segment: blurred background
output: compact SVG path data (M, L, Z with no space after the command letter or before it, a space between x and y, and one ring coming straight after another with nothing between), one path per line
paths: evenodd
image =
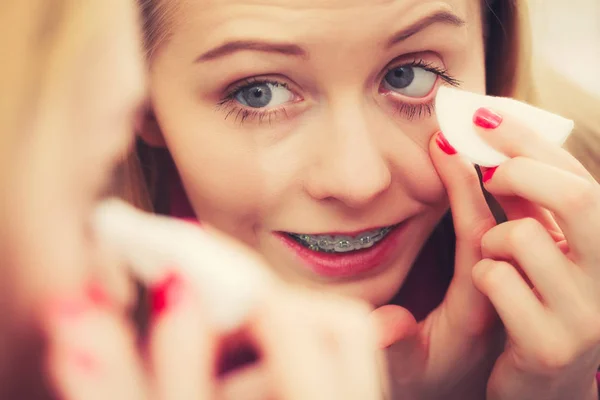
M531 15L533 31L534 47L537 56L543 58L556 72L561 74L587 91L591 91L594 95L600 95L600 0L531 0Z

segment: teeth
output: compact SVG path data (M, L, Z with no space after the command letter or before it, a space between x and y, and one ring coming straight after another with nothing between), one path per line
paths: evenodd
M354 237L345 235L318 235L296 234L289 234L303 245L314 251L329 252L337 252L341 253L365 249L371 247L375 244L380 241L391 231L393 227L386 227L380 229L364 232Z

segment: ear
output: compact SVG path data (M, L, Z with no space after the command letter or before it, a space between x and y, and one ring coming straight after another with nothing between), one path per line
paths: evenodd
M147 107L142 113L135 126L136 133L145 143L152 147L160 147L158 148L166 147L166 143L160 127L153 110L151 107Z

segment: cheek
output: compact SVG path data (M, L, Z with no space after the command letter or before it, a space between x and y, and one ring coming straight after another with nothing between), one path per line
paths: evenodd
M447 203L447 198L446 191L433 165L428 157L415 157L413 164L405 184L409 192L419 201L429 205L438 206Z
M392 164L393 175L398 185L402 187L409 197L425 205L436 206L447 203L445 189L431 160L429 153L429 142L438 128L434 117L420 125L402 129L402 133L395 135L395 141L386 148L391 149L388 157Z
M239 132L233 134L224 132L220 134L211 128L210 124L206 123L198 129L198 133L186 134L184 128L168 130L174 134L166 134L170 152L176 164L190 201L199 219L212 223L227 231L237 230L243 225L252 226L258 223L267 203L265 175L260 168L260 153L249 138L245 137ZM211 132L210 136L199 132Z

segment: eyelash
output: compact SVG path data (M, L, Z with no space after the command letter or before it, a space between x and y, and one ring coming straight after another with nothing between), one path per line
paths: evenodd
M459 87L462 82L452 76L451 76L445 68L441 68L434 65L421 59L416 59L411 62L393 66L385 70L384 76L392 70L402 66L407 66L415 68L420 68L435 74L443 81L447 84L454 87ZM425 116L427 117L431 117L435 109L434 101L432 99L429 103L413 104L406 102L399 102L396 106L396 111L402 116L410 122L416 118L420 119Z
M267 110L253 109L247 108L239 104L235 99L236 94L241 90L257 84L270 84L276 87L283 87L289 90L288 84L273 80L258 78L247 78L237 84L229 89L225 95L217 104L217 109L221 110L225 109L228 110L224 120L227 120L233 116L240 125L249 120L253 121L257 120L259 124L266 122L270 123L281 114L287 119L288 115L285 106ZM423 60L413 60L413 61L394 66L386 69L384 75L390 71L401 66L407 66L415 68L420 68L433 73L448 85L456 87L460 86L461 82L450 75L447 70L436 66ZM396 106L397 112L409 121L425 116L430 117L434 111L434 104L432 100L430 103L416 104L411 104L407 102L400 102Z
M283 87L290 90L286 83L268 79L254 78L245 79L229 89L223 98L217 103L217 110L227 109L226 120L233 116L235 117L235 121L241 125L248 120L252 121L257 120L259 124L265 122L271 123L273 119L282 114L287 118L287 112L284 107L281 107L268 110L253 109L247 108L239 104L235 99L236 94L241 90L257 84L270 84L276 87Z

